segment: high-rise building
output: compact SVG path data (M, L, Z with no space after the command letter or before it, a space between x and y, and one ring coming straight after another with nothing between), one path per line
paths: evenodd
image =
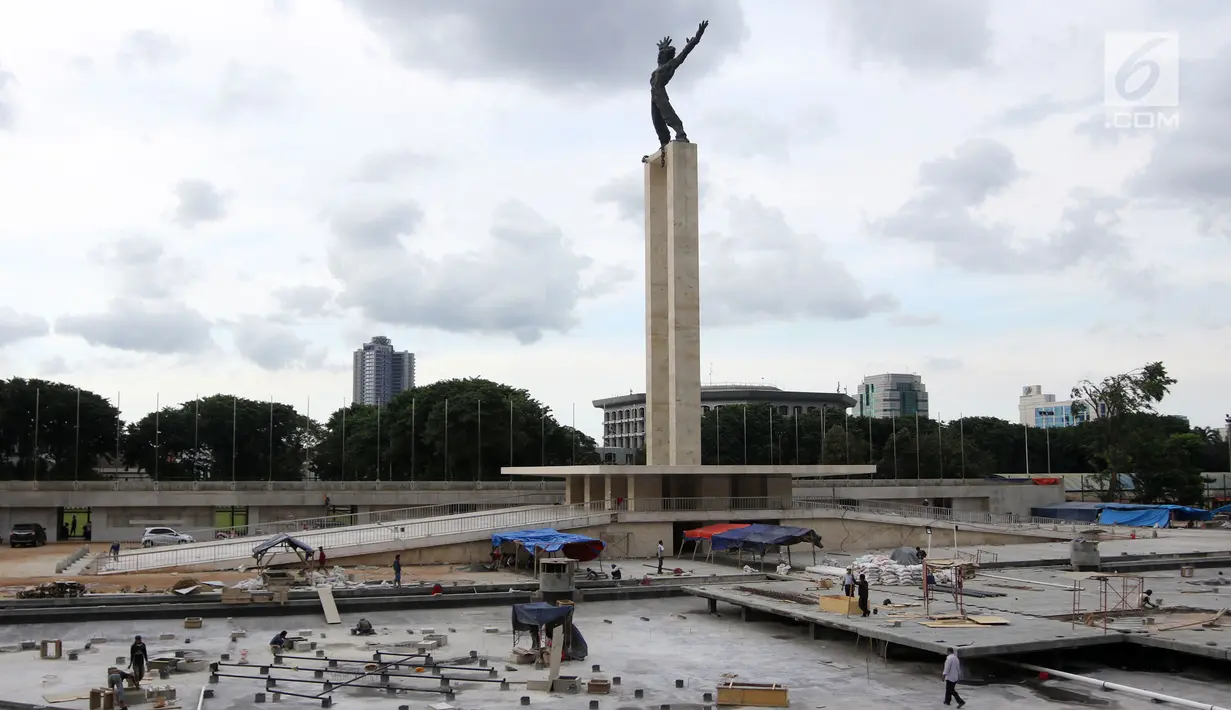
M858 392L858 415L876 418L884 418L910 416L929 417L929 402L928 393L920 375L893 373L864 376Z
M407 351L395 351L388 337L376 336L353 353L353 401L365 405L383 405L399 393L415 387L415 354Z
M1079 408L1081 414L1075 415L1072 410L1073 400L1057 400L1056 395L1044 393L1040 385L1031 385L1022 387L1022 393L1019 399L1019 422L1026 426L1044 428L1054 428L1072 426L1089 420L1098 415L1088 407Z

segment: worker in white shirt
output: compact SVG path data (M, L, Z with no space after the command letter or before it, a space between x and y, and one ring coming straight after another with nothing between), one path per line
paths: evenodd
M657 574L663 574L664 549L663 542L660 539L657 546Z
M842 580L843 592L845 597L855 597L855 586L856 584L852 569L848 568Z
M942 674L945 684L944 705L950 705L952 700L956 700L959 708L964 706L965 702L957 692L956 685L961 679L961 665L954 648L948 648Z

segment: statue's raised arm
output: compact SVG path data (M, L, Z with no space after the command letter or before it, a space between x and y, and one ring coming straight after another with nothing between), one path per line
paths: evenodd
M699 25L696 35L686 40L685 46L678 56L674 61L675 66L679 66L691 52L699 42L708 26L708 21L702 21Z

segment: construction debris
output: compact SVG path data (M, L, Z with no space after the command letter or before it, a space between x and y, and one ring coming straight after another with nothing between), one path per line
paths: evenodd
M820 598L818 595L804 594L785 592L748 586L740 586L736 588L742 592L788 602L804 604L811 606L817 604Z
M22 599L61 598L80 597L88 593L86 586L78 582L72 581L58 581L40 584L18 591L17 598Z

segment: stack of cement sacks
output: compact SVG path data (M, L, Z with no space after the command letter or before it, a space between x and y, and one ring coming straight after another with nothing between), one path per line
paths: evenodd
M867 554L853 560L854 574L856 578L863 573L870 584L892 586L922 586L923 576L922 565L901 565L885 555ZM937 583L946 584L952 581L952 574L947 570L935 570L933 574Z

